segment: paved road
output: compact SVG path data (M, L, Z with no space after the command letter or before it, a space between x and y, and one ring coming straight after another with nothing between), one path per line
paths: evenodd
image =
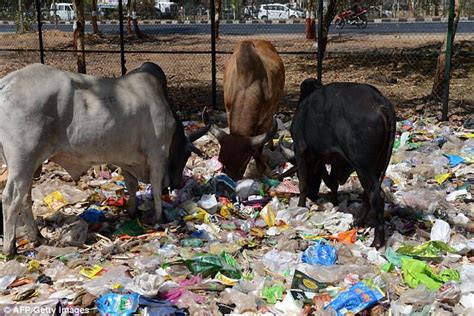
M348 34L352 33L359 34L379 34L424 33L444 33L446 29L446 23L438 22L407 22L401 23L388 22L384 23L369 23L367 29L362 30L352 26L347 26L341 30L336 30L332 25L329 33L335 33ZM305 24L221 24L220 31L222 35L251 35L274 34L303 34L305 30ZM166 35L177 34L187 35L210 34L210 25L206 24L159 24L157 25L140 25L141 30L149 34L153 34L158 35L162 34ZM474 33L474 22L460 22L458 29L458 33ZM110 34L118 33L118 25L104 25L99 26L103 33ZM0 32L15 32L15 25L0 25ZM58 25L58 28L63 31L72 31L72 25ZM54 25L44 25L43 30L54 29ZM86 24L86 32L91 32L91 26Z

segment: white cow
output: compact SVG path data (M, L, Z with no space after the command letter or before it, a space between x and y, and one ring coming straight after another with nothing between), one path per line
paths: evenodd
M29 230L31 242L39 243L44 241L34 220L31 208L32 203L31 196L32 178L44 160L49 159L59 164L77 181L93 164L111 163L122 168L130 196L129 211L135 211L135 196L138 180L152 184L156 211L154 221L161 218L162 181L168 182L173 189L179 186L183 170L191 151L198 152L191 142L205 134L211 125L201 129L186 138L182 123L171 106L168 98L166 78L160 67L152 63L146 63L118 79L102 79L87 75L66 72L41 64L33 64L11 73L0 80L0 152L8 168L8 178L3 194L4 253L10 256L16 253L15 240L16 228L20 213Z

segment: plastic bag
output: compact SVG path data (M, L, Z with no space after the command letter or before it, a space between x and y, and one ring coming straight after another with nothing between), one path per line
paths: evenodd
M397 251L398 254L406 255L417 258L430 259L439 258L443 254L447 252L456 253L456 250L451 247L444 242L440 241L430 241L418 246L404 245L400 247Z
M282 299L285 288L282 284L277 284L270 287L266 287L262 290L261 297L262 297L270 304L275 304L277 301Z
M458 281L460 278L459 274L456 270L452 269L446 269L442 271L438 274L434 273L432 270L425 262L414 259L410 259L402 258L402 266L403 278L405 282L412 288L416 288L418 285L423 284L430 290L438 290L442 284L448 281L453 280Z
M323 241L321 241L307 248L302 255L302 262L312 264L319 264L327 266L335 264L337 258L336 249L330 245Z
M241 274L240 269L237 263L233 257L224 252L219 256L207 255L203 255L197 256L191 259L185 260L184 263L189 270L195 275L200 274L204 277L214 276L219 272L224 275L233 279L241 279Z
M342 292L332 301L326 306L325 310L331 309L335 311L338 316L343 316L347 313L355 314L375 304L379 300L384 297L384 293L378 288L373 289L369 287L363 282L358 282L353 286L346 291Z
M443 220L437 219L434 224L431 231L430 238L433 241L441 241L445 243L449 243L450 237L451 229L449 224Z
M139 294L135 293L129 294L125 294L107 293L97 299L96 304L101 316L106 316L110 315L119 316L125 316L130 315L136 312L138 308L139 304Z

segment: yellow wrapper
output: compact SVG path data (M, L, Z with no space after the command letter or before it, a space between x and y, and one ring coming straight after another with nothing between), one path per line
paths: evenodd
M271 227L275 225L276 218L271 206L271 203L268 203L261 211L259 215L265 222L269 227Z
M233 286L238 283L239 280L238 279L234 279L227 277L219 272L218 272L215 277L215 279L226 285L231 286Z
M40 269L40 263L38 261L34 260L33 260L28 263L28 271L36 271Z
M435 175L435 179L438 184L440 185L445 182L445 181L451 177L451 173L443 173L445 174L441 174Z
M98 265L94 265L93 267L89 268L82 268L79 273L84 276L91 279L95 278L103 269L104 268Z
M59 191L55 191L50 194L45 197L44 196L44 201L48 206L49 207L54 210L57 211L69 203L66 200Z

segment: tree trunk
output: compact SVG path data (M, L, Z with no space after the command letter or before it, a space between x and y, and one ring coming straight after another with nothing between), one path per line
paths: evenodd
M18 0L18 4L19 22L19 31L20 33L24 33L24 26L23 15L22 4L22 0Z
M93 34L97 34L101 33L99 31L97 20L97 0L92 0L91 6L92 8L92 20Z
M413 0L407 0L408 9L408 13L409 17L413 17L414 15L414 13Z
M337 10L337 0L329 0L329 1L326 13L324 14L322 26L322 53L323 59L326 50L328 38L329 28L330 25L337 13L336 8Z
M314 9L314 0L312 0L308 3L308 7L306 13L306 39L311 40L315 40L316 38L315 26Z
M132 2L132 19L135 32L138 38L144 38L144 34L140 31L138 24L137 9L137 0L131 0Z
M130 35L132 34L132 30L131 23L132 25L131 8L131 1L133 0L128 0L127 3L127 34Z
M219 39L219 28L221 12L222 4L222 0L216 0L215 3L215 17L211 17L211 18L215 18L215 30L216 34L215 35L216 39Z
M85 23L84 10L84 0L73 0L74 7L76 16L74 35L75 49L77 49L77 57L78 73L86 73L85 51L84 34L84 27Z
M447 46L447 36L445 36L443 43L441 47L437 63L431 95L437 99L441 99L444 95L445 83L444 78L445 74L445 70L446 56L445 54ZM460 14L467 0L455 0L455 15L454 19L453 28L452 44L453 44L458 25L460 18Z

